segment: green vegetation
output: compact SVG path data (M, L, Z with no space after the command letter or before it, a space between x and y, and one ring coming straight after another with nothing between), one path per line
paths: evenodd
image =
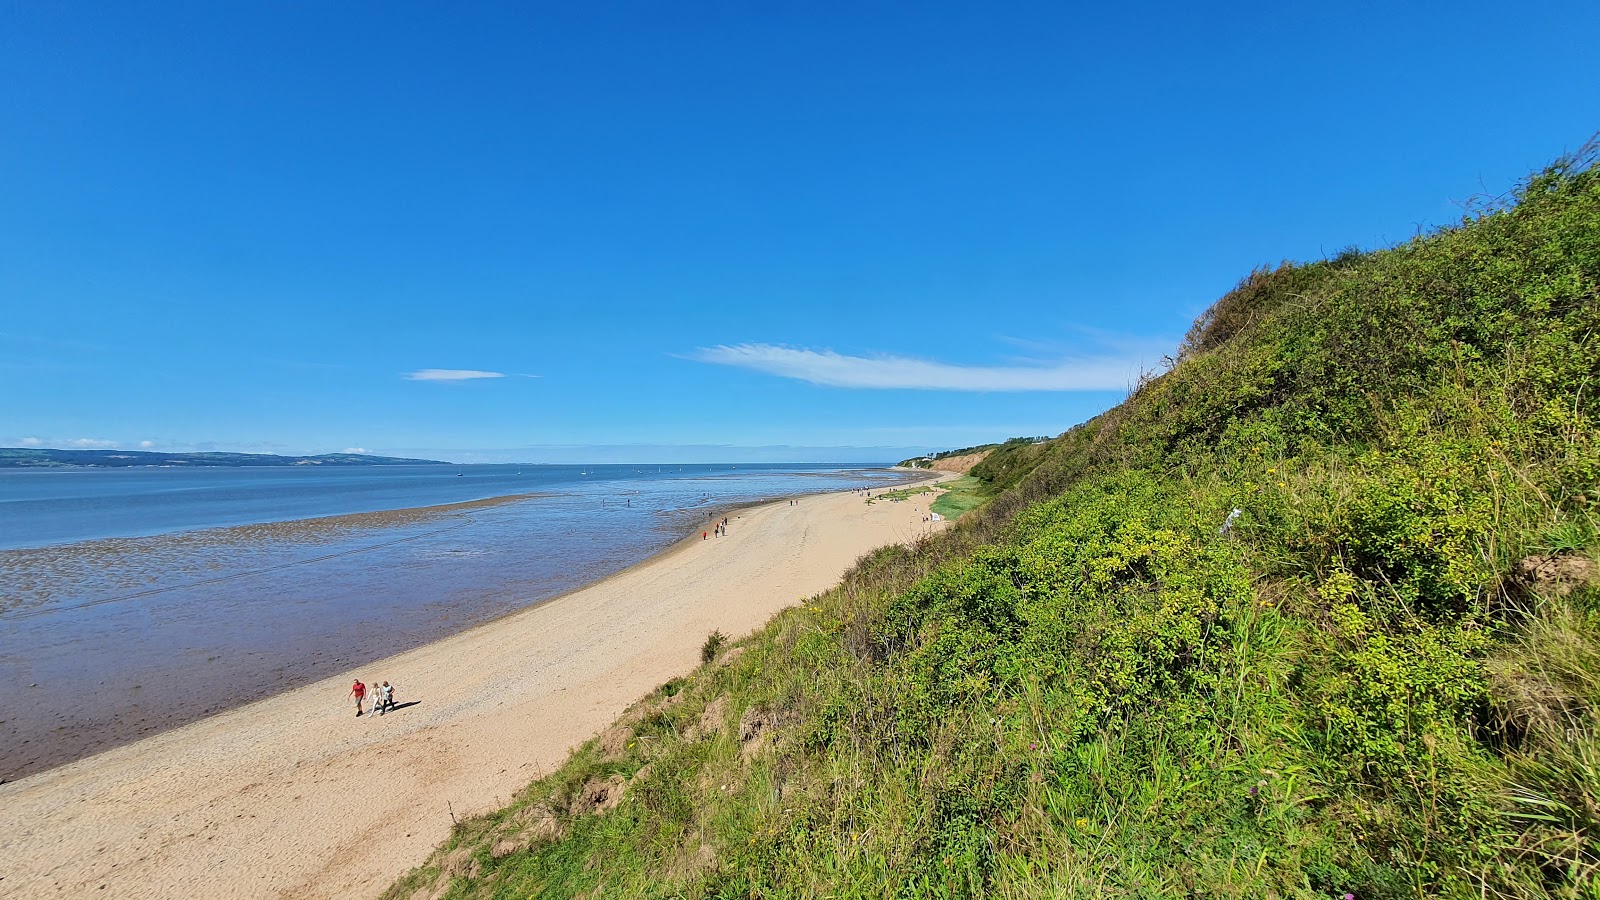
M981 452L999 446L991 443L951 450L937 452L923 457L919 457L901 461L897 466L917 468L932 468L935 461L957 456L962 456Z
M975 474L1002 493L950 529L910 547L887 547L862 559L838 587L784 614L671 689L650 698L503 811L462 825L436 857L391 890L391 896L508 897L1342 897L1600 898L1600 589L1595 586L1600 497L1600 443L1593 420L1600 383L1600 178L1588 153L1532 177L1509 201L1395 248L1255 271L1198 320L1170 370L1142 384L1122 405L1050 442L998 451Z
M879 501L903 501L915 496L938 492L938 488L928 485L921 485L906 488L884 491L867 499L868 504Z
M944 492L931 503L931 510L952 520L958 519L966 513L979 507L993 495L993 491L981 480L969 475L939 484Z
M931 494L936 495L928 508L952 520L980 506L994 495L993 489L976 477L964 476L959 478L934 485L923 485L881 492L866 500L868 504L881 501L903 501L920 495Z
M701 648L701 656L702 662L709 663L717 657L726 644L728 639L726 635L719 630L713 630L706 639Z
M999 444L992 443L939 452L926 456L903 460L896 465L901 467L922 468L933 468L933 462L953 457L970 455L989 450L1012 449L1029 446L1049 441L1049 436L1015 437Z

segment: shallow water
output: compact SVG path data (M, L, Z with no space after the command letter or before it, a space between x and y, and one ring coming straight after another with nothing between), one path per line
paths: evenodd
M12 779L420 645L589 583L646 558L730 507L772 498L889 483L909 477L904 472L822 466L715 466L503 466L371 468L341 470L173 469L0 472L0 565L0 778Z

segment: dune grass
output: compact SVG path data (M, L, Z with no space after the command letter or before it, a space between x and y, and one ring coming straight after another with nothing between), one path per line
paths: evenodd
M993 496L993 491L978 478L967 475L938 485L944 490L931 504L931 510L952 520L958 519L963 515L980 506Z
M890 501L903 501L912 497L933 493L937 493L937 488L927 485L918 485L905 488L883 491L870 497L867 502Z
M503 810L468 823L388 896L766 898L983 897L1600 898L1600 591L1593 585L1600 518L1600 445L1593 419L1600 378L1600 183L1588 154L1536 174L1508 202L1391 249L1257 270L1198 320L1171 369L1141 385L1122 405L1052 441L998 449L974 471L994 498L936 537L866 555L841 583L659 691Z
M994 491L979 479L971 476L964 476L936 485L923 485L887 491L875 495L866 502L904 501L912 498L933 495L929 508L951 520L955 520L986 502L994 495Z

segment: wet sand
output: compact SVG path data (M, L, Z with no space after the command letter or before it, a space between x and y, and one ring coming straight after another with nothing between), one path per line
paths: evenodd
M251 698L292 688L342 670L353 662L408 649L482 619L443 618L349 636L358 627L274 589L283 582L327 573L327 560L440 536L475 523L474 514L548 496L540 493L520 493L457 503L219 528L159 536L94 540L67 545L0 551L0 625L12 646L0 651L0 672L16 693L0 709L0 778L12 780L202 718Z
M0 787L0 845L8 851L0 872L0 894L22 897L371 897L422 859L448 834L451 817L491 810L615 718L628 704L665 680L694 669L703 637L713 629L744 635L796 600L830 587L860 554L887 543L911 540L926 530L914 503L871 504L846 491L736 513L728 537L701 541L698 535L647 561L589 587L433 644ZM354 677L395 682L403 708L382 718L355 718L346 690Z
M457 503L234 526L146 537L102 539L71 544L0 551L9 587L0 597L0 613L10 613L13 620L48 611L63 584L79 591L85 582L105 578L105 572L124 572L121 581L108 584L111 595L88 603L74 604L73 608L131 600L151 592L141 589L139 570L148 570L168 559L183 560L193 578L186 586L207 584L206 573L217 554L236 554L248 546L270 544L277 546L318 545L354 532L432 524L448 526L450 520L459 521L462 513L548 496L540 493L520 493Z

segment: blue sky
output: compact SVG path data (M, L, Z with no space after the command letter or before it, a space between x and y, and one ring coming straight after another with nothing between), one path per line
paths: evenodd
M1591 2L1376 4L869 4L19 3L0 5L0 444L309 452L349 449L465 460L867 458L1063 430L1118 401L1136 376L1171 350L1196 315L1257 264L1391 244L1459 217L1466 197L1499 192L1600 129L1600 6Z

